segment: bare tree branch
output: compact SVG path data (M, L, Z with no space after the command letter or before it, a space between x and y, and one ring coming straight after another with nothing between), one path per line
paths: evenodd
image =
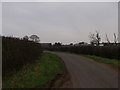
M110 43L109 39L106 33L106 39L108 43Z
M89 37L90 39L91 44L95 44L99 46L101 38L100 35L99 31L96 31L95 35L94 33L90 33Z
M114 43L117 43L117 37L115 33L114 34Z

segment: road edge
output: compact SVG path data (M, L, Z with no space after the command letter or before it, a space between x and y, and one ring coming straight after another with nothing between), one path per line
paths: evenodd
M73 88L73 84L71 79L71 75L70 75L64 62L58 55L54 54L54 55L58 56L63 64L64 68L64 72L65 73L56 75L56 77L51 81L50 88Z

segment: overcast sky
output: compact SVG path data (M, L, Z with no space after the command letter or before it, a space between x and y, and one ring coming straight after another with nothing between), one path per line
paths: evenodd
M108 34L109 39L112 41L114 40L113 35L114 33L118 34L118 4L114 2L88 2L65 2L56 2L58 3L52 2L15 2L4 2L2 5L2 23L3 25L2 30L2 34L5 35L10 36L12 35L18 37L22 37L26 35L31 36L29 35L35 34L39 36L42 43L43 42L50 42L54 43L59 41L65 44L68 43L75 43L83 41L88 42L89 42L89 33L95 33L96 30L100 31L100 36L101 34L102 41L105 41L105 34Z

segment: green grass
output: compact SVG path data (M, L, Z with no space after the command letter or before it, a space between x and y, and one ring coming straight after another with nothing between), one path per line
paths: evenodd
M64 70L63 71L64 67L63 64L60 59L60 58L55 55L48 53L44 53L41 58L40 58L37 60L36 61L34 64L30 64L23 67L19 72L15 72L11 75L8 77L7 77L4 79L2 85L3 83L3 88L48 88L50 86L51 80L53 80L56 76L58 74L63 74Z
M84 56L92 59L98 62L112 65L113 67L118 68L120 69L120 61L115 59L110 59L96 56L92 55L82 55Z

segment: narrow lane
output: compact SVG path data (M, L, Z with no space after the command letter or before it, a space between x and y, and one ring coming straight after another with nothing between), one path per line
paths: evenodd
M59 52L49 52L57 55L64 61L64 62L72 78L73 86L75 88L118 88L118 73L111 70L102 66L102 65L95 62L90 59L83 57L78 55L65 53Z

